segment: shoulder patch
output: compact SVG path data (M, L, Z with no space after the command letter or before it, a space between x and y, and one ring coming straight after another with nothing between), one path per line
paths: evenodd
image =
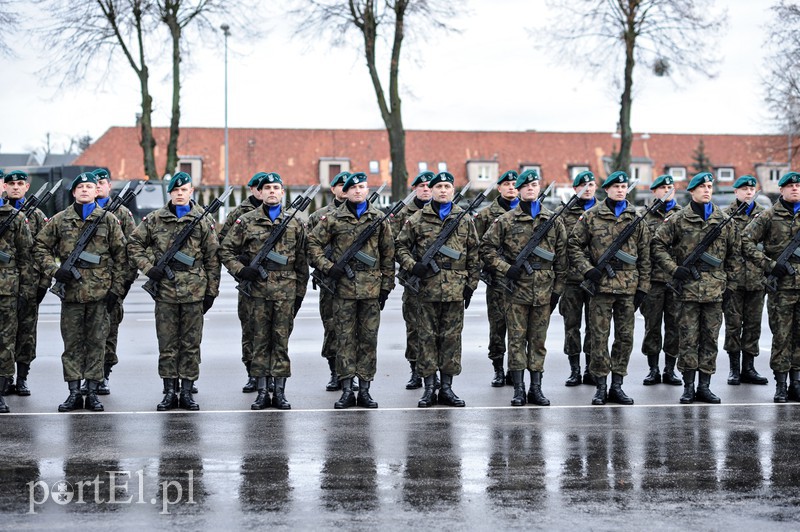
M147 215L143 217L142 219L143 223L145 221L147 221Z
M240 224L242 223L241 218L237 218L235 221L236 224Z
M320 221L322 221L326 220L327 216L328 215L323 215L322 217L321 215Z

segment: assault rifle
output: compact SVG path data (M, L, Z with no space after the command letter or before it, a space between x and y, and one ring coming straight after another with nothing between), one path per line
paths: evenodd
M234 188L230 186L221 196L213 200L213 202L207 206L201 214L193 218L191 222L185 225L166 251L157 261L154 267L162 268L167 279L171 281L175 279L175 275L170 265L174 260L185 266L190 267L194 265L195 259L179 251L191 236L196 226L199 225L205 216L216 213L225 202ZM151 278L143 285L143 289L155 299L158 292L158 283Z
M307 208L320 189L320 185L312 185L296 198L292 202L286 209L287 213L281 223L273 229L257 254L250 262L249 267L257 269L262 280L266 280L268 277L269 263L277 264L282 266L288 264L288 258L274 251L275 247L282 237L291 221L297 213L302 212ZM235 287L239 292L249 297L252 297L250 290L252 282L247 280L243 280ZM267 262L267 269L263 266ZM290 208L292 211L288 212Z
M393 206L384 216L377 218L372 222L358 235L353 243L345 250L340 258L334 263L334 267L339 267L343 269L348 279L355 279L355 274L349 263L354 258L369 268L373 268L377 264L377 259L361 251L361 249L386 220L397 213L415 198L415 192L411 191L404 199ZM319 269L315 269L312 275L317 284L331 293L335 294L337 281L321 273Z
M786 270L788 275L796 275L797 269L791 265L790 258L795 257L800 258L800 231L798 231L781 253L776 260L776 265L782 265ZM778 278L770 273L764 280L764 284L767 290L772 293L776 292L778 288Z
M38 192L25 200L20 210L26 217L37 208L41 205L46 204L53 195L62 185L62 180L60 180L49 190L45 191L48 185L46 182ZM39 195L43 193L43 195Z
M367 201L371 204L375 203L380 197L380 195L385 188L387 183L383 183L376 191L373 191L367 199Z
M6 233L13 223L16 217L22 210L12 209L7 218L0 225L0 239ZM0 262L5 263L9 263L12 257L5 253L0 251ZM47 186L46 183L35 195L30 198L35 198L37 193L38 194L43 192Z

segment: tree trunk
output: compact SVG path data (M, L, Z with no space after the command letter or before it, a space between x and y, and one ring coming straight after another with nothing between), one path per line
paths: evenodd
M171 116L165 173L170 175L174 174L178 164L178 147L180 116L180 88L181 84L180 73L180 69L181 55L180 51L181 27L176 17L165 21L169 27L172 38L172 80L173 86Z
M139 73L140 85L142 100L142 113L140 125L141 129L141 136L140 145L143 151L144 172L150 180L157 180L159 177L157 173L154 154L154 150L156 143L153 135L152 124L152 97L149 92L148 79L149 81L149 73L147 67L143 66Z
M387 130L389 135L390 149L390 155L392 163L392 180L391 184L392 200L398 201L406 196L408 190L407 181L408 175L405 158L406 151L405 136L405 131L400 121L395 120Z
M626 56L624 75L624 86L620 103L620 116L619 121L621 140L620 149L616 163L616 167L612 171L620 170L630 174L631 166L631 152L633 137L631 125L632 91L633 80L635 41L637 36L635 19L639 5L638 0L631 0L628 5L629 9L626 13L626 30L624 35Z

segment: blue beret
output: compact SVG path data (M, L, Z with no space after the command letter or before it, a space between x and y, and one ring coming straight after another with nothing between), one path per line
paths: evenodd
M5 183L16 181L28 181L29 177L27 173L23 171L19 170L14 170L3 176L2 171L0 171L0 177L3 177Z
M429 182L429 186L432 187L439 183L446 182L453 184L454 182L454 176L448 172L440 172L433 177Z
M260 180L266 176L267 174L264 172L259 172L255 174L254 174L247 184L248 187L257 187L259 184Z
M687 192L692 190L701 184L706 182L711 183L713 182L713 175L709 172L702 172L695 175L690 181L687 187Z
M590 182L595 181L595 177L591 171L583 171L578 174L573 181L573 187L578 187L585 184Z
M757 186L757 182L756 178L751 175L744 175L737 179L733 186L734 190L744 186L750 186L755 187Z
M513 170L508 170L501 175L496 184L498 185L505 181L516 182L519 176L517 172Z
M779 187L782 187L789 184L796 183L800 183L800 174L796 172L788 172L782 177L778 183Z
M265 184L279 184L283 185L282 178L278 173L274 172L270 172L261 177L259 181L257 186L260 191Z
M183 185L192 183L192 179L190 175L185 172L177 172L170 180L167 187L167 192L171 192L174 188L183 186Z
M110 174L107 169L102 168L98 168L91 172L97 177L98 182L100 180L111 180L111 178Z
M89 172L85 172L80 174L75 178L71 184L70 191L74 191L77 186L82 183L90 183L97 184L97 177L93 173Z
M347 191L353 185L362 183L366 183L368 178L366 174L362 172L358 172L352 174L348 176L344 183L343 187L343 191Z
M602 184L602 188L606 188L614 184L627 183L629 182L629 178L627 174L623 171L616 171L609 175L606 179Z
M657 177L650 186L650 190L655 190L655 189L665 185L674 185L674 177L668 174L664 174Z
M515 184L515 188L519 189L525 185L540 180L540 177L537 171L532 169L529 169L520 174L516 180Z
M411 186L414 187L420 184L425 183L429 183L435 176L434 172L428 171L423 171L412 181Z
M351 174L348 172L340 172L340 173L336 175L330 183L330 186L333 187L339 185L343 185L344 183Z

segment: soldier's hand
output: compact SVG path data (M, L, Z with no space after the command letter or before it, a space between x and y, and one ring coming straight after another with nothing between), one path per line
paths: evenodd
M505 275L508 278L514 281L518 281L521 277L522 273L522 267L515 265L511 265Z
M213 305L215 298L215 297L209 295L205 295L202 303L203 305L203 314L207 313Z
M389 291L383 290L381 290L379 294L379 300L380 310L384 310L385 304L388 299L389 295Z
M468 286L465 286L462 293L464 300L464 308L466 309L469 307L474 290Z
M155 282L159 282L165 278L165 272L163 266L152 266L145 274L146 276Z
M25 313L28 307L28 302L26 298L22 296L18 296L17 299L17 313L20 315Z
M250 256L245 254L241 254L237 256L237 260L246 266L250 264L251 260L252 260Z
M38 287L37 290L36 296L37 304L40 304L43 300L47 293L47 288L43 287Z
M133 283L133 280L129 280L124 283L123 289L123 293L121 297L124 299L127 295L128 294Z
M680 281L684 281L688 280L691 276L691 271L689 268L682 266L678 266L673 276L676 279Z
M112 312L117 303L118 299L118 295L112 292L110 290L104 298L105 305L106 303L106 308L109 313Z
M55 272L54 277L58 282L66 284L73 279L71 272L67 269L61 267Z
M602 273L598 268L593 268L584 274L584 278L589 280L596 284L600 283L602 279Z
M259 273L257 269L252 267L246 266L239 271L238 276L242 279L247 281L254 282L258 281L260 277Z
M637 290L634 296L634 310L638 310L645 299L647 295L646 293L640 290Z
M729 301L733 294L733 290L729 288L726 288L723 294L723 302L724 304L728 302Z
M785 264L777 263L776 264L769 274L779 279L785 277L789 272Z
M293 311L294 313L294 317L296 317L302 305L303 297L297 297L295 298Z
M335 264L328 270L328 276L335 281L338 281L345 273L344 267L337 264Z
M416 262L414 266L412 267L411 272L413 275L419 278L422 278L426 276L428 271L428 267L420 262Z
M550 299L550 303L551 313L551 315L556 308L557 308L561 295L557 293L553 292L551 295Z

